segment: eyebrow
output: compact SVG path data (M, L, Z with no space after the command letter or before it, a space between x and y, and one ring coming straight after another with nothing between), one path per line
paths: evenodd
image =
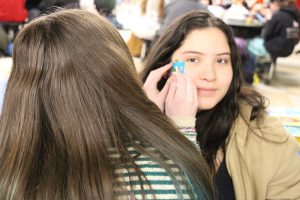
M189 53L195 54L206 55L204 53L196 51L185 51L181 54L191 54ZM230 57L231 53L227 52L225 52L216 54L218 56L225 55L229 55Z

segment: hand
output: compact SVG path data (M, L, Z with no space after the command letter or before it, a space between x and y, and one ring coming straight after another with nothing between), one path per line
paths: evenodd
M172 80L168 80L162 90L160 92L157 88L157 85L158 83L165 74L171 69L172 65L171 63L168 64L155 70L151 71L144 84L143 87L144 90L149 99L157 105L162 112L164 112L164 106L166 97L168 93L171 81Z
M172 117L195 117L197 112L198 106L197 89L191 78L183 74L175 73L173 73L173 74L169 79L171 83L170 86L168 94L166 98L165 105L165 112L167 116Z

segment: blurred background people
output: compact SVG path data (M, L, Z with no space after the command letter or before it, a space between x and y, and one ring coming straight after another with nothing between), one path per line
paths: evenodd
M28 12L25 6L25 0L3 0L1 1L0 2L0 55L11 55L12 51L12 43L16 34L21 28L27 19L28 15Z
M161 23L164 16L164 0L138 0L136 1L132 1L130 6L131 12L127 15L125 23L128 28L131 32L131 35L129 40L127 43L128 46L132 55L138 57L144 58L146 55L152 42L156 37L161 26Z
M2 0L4 1L0 1L0 23L10 22L23 23L24 23L26 18L27 18L28 14L27 10L25 6L25 0Z
M185 14L193 10L195 10L208 11L207 6L206 4L199 0L166 0L167 3L165 5L165 14L163 19L162 26L160 32L160 33L170 24L175 20Z
M295 5L295 1L291 0L270 0L270 8L273 14L270 20L266 22L265 26L263 30L262 35L264 40L264 44L267 50L271 54L272 60L275 64L278 57L285 57L290 55L293 51L295 46L299 41L299 32L300 28L299 13Z
M160 29L159 33L162 33L166 27L167 26L177 18L185 14L190 11L195 10L197 10L208 11L207 6L202 3L198 0L168 0L168 4L167 2L165 6L164 16L162 21L162 25Z

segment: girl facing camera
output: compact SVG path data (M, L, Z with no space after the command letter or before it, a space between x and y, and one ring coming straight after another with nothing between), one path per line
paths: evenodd
M142 74L144 89L150 99L169 117L188 128L195 128L197 133L197 142L205 159L214 175L217 198L226 200L235 199L241 200L288 199L300 199L300 147L292 136L288 134L277 120L267 115L264 97L254 90L243 85L240 69L240 62L236 45L230 28L221 20L203 12L193 11L182 17L168 27L151 49L145 62L145 68ZM177 59L184 63L184 73L169 72Z

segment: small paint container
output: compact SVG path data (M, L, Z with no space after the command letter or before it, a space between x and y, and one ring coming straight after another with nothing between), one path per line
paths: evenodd
M180 60L177 60L173 63L172 68L172 72L177 72L183 74L184 74L185 64L185 62Z

